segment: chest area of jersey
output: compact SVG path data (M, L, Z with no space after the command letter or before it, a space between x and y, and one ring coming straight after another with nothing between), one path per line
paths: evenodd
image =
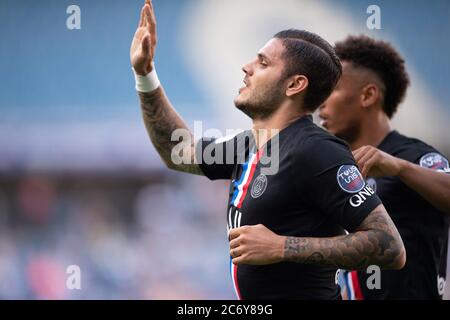
M247 162L236 167L234 171L229 191L229 201L228 205L229 223L231 227L238 227L243 225L260 223L271 219L274 214L287 209L295 205L298 199L295 194L295 189L293 181L294 177L290 174L289 164L286 158L280 157L277 168L271 166L272 164L267 165L257 154L250 156Z

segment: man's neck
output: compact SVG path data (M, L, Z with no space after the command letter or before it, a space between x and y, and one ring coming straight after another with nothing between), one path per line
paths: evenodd
M382 111L374 116L366 117L364 121L361 126L361 130L359 131L358 135L350 144L352 150L355 150L363 146L368 145L372 146L377 147L391 131L389 119Z
M252 131L256 141L257 147L259 149L268 141L271 139L281 131L297 120L304 116L308 115L308 113L299 111L292 111L292 108L285 108L281 107L273 114L270 117L262 119L253 119L253 124Z

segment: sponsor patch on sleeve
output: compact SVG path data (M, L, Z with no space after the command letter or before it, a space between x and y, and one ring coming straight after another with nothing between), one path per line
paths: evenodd
M420 166L426 168L432 169L437 171L442 172L450 173L449 161L444 157L441 155L437 153L428 153L421 157L420 162Z
M362 190L365 186L365 182L358 168L354 165L342 165L337 172L337 180L340 188L346 192L351 193L356 193Z

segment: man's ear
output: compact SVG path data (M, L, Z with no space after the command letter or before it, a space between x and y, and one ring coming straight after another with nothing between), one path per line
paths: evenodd
M308 87L309 83L308 79L306 76L302 75L296 75L291 77L290 77L288 82L288 86L286 90L286 95L289 97L302 92Z
M369 107L377 102L377 101L383 97L381 97L382 93L380 89L376 84L370 83L369 82L362 90L361 95L360 100L361 98L361 104L364 108Z

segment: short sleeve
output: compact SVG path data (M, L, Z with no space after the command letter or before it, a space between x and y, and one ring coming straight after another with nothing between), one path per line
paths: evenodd
M203 138L197 143L196 150L196 161L203 172L210 180L227 179L231 179L235 162L234 149L234 145L236 141L236 137L231 137L228 139Z
M401 146L393 150L382 150L388 153L400 158L416 164L422 167L445 173L450 173L449 160L440 152L433 147L420 140L412 138L403 137L402 144Z
M205 176L212 180L225 179L231 179L235 168L237 165L245 163L250 151L254 149L255 143L252 131L248 130L235 135L227 136L219 139L211 138L203 138L197 143L196 152L196 163L198 163Z
M351 232L355 230L363 221L381 202L375 193L365 182L357 166L349 148L345 143L333 137L323 137L319 139L311 139L295 149L293 153L294 174L299 194L306 196L312 206L322 213L331 218L345 229Z

